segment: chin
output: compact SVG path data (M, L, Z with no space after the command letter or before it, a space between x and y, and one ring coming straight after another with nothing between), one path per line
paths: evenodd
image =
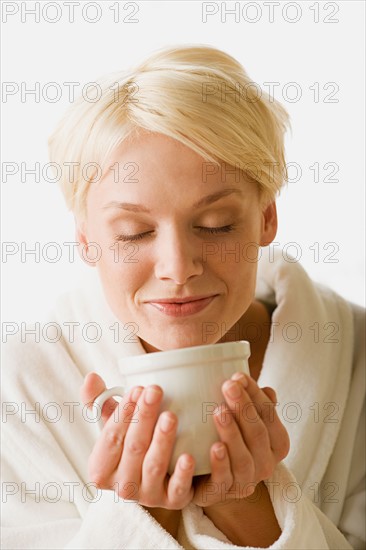
M176 335L162 335L148 336L141 339L150 346L153 346L156 350L165 351L182 348L211 344L216 343L219 339L219 335L215 335L205 336L201 334L187 335L181 333Z

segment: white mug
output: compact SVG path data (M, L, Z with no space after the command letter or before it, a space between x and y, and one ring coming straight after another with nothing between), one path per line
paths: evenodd
M211 470L209 450L215 441L220 441L212 416L214 409L225 401L221 391L221 385L237 371L250 374L248 360L250 353L250 344L246 341L232 342L198 346L126 357L118 361L123 385L106 390L94 400L95 412L99 412L98 427L103 428L100 412L105 401L112 396L122 396L134 386L160 385L164 393L160 411L169 410L177 415L178 425L175 443L168 471L170 476L181 453L189 453L195 458L195 466L194 475L208 474Z

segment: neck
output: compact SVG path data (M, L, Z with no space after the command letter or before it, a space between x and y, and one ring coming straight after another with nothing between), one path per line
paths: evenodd
M173 538L177 538L178 531L181 515L181 510L172 510L158 507L154 508L150 508L143 506L154 518Z
M251 377L256 381L258 380L262 366L265 353L270 338L271 326L271 317L266 307L260 302L255 300L239 320L229 330L219 341L221 343L241 340L245 340L250 343L251 351L251 355L249 359L249 365Z

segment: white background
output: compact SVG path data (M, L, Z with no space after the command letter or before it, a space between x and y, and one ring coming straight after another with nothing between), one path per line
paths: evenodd
M2 295L3 321L17 321L35 319L50 307L57 295L95 275L76 255L74 263L69 261L68 249L61 243L74 241L73 218L67 211L57 184L41 180L37 184L29 174L22 183L20 163L31 169L38 161L41 167L47 163L47 139L69 104L68 91L63 82L80 82L79 92L84 84L110 72L123 70L141 61L155 50L164 46L193 43L212 45L232 55L241 62L251 78L266 90L265 82L279 82L274 94L290 113L293 132L287 136L287 162L294 162L301 167L302 177L286 187L278 200L279 228L276 240L282 246L295 241L301 254L300 261L312 278L329 286L353 302L364 304L364 181L364 33L363 28L365 5L363 1L323 2L239 2L239 17L227 14L226 22L219 3L205 7L219 12L202 21L203 4L191 1L119 3L120 21L114 22L113 2L99 2L101 17L97 23L89 22L98 15L94 3L81 1L75 7L74 22L69 22L69 11L63 2L57 2L60 20L54 24L46 20L56 18L55 2L40 2L40 21L25 11L34 9L36 2L2 2L3 58L2 80L30 90L38 81L41 92L48 82L58 82L63 92L59 101L54 103L41 96L37 103L33 94L22 99L20 92L2 99L3 128L2 161L18 163L19 173L2 182L2 240L32 249L38 241L41 252L48 241L61 244L62 259L52 264L41 256L38 264L30 254L23 263L20 252L2 259L3 282ZM282 95L291 81L301 87L301 96L297 102L291 101L296 88L288 87L289 97ZM338 164L339 170L333 177L339 181L326 181L332 170L322 168L329 162ZM137 4L136 23L123 22L133 10L133 4ZM319 162L320 171L318 183L310 167ZM315 261L314 243L319 243L319 261ZM314 96L313 83L319 83L319 99ZM338 250L332 257L337 263L326 261L331 250ZM335 83L339 89L332 97L333 86L326 83ZM274 9L274 21L270 22L270 6ZM226 9L234 8L235 2L226 2ZM288 252L296 256L296 249L288 247ZM16 14L6 16L6 12L17 10ZM327 96L337 102L325 102ZM338 22L324 22L327 17ZM325 250L326 243L336 243ZM290 170L290 176L295 179L296 173Z

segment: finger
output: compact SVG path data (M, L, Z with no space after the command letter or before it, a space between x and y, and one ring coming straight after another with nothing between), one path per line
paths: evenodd
M168 410L160 414L159 419L155 427L151 443L143 461L141 487L141 493L147 496L147 500L144 504L151 507L158 506L162 501L162 497L164 493L166 498L166 477L175 441L177 426L177 416Z
M271 387L260 388L252 377L242 373L236 373L232 378L241 383L250 398L267 429L272 450L277 461L283 460L287 455L289 451L289 446L290 440L286 428L282 423L276 411L277 399L275 391ZM248 410L248 415L252 412Z
M242 376L242 372L239 377L233 376L243 384L247 392L256 404L260 415L268 430L272 449L275 455L277 460L283 460L288 454L290 447L290 440L286 428L282 423L277 413L276 407L278 404L276 392L273 388L269 387L259 388L254 379L246 375Z
M206 481L200 482L197 487L194 494L193 501L197 506L205 507L226 500L227 496L226 496L233 484L234 480L231 470L231 466L228 452L224 443L220 442L216 442L211 448L210 452L211 474Z
M195 464L194 458L188 454L182 454L176 463L174 471L168 482L167 495L167 502L170 509L182 509L192 500L194 492L192 485L193 476Z
M99 488L112 488L112 486L116 471L120 462L123 446L124 439L130 423L134 421L133 414L133 410L139 397L143 391L143 387L134 387L131 391L126 394L113 413L106 422L89 458L88 465L88 469L91 480L96 483Z
M235 412L235 419L247 447L253 459L255 468L255 480L260 481L267 478L272 474L275 463L274 455L270 444L270 440L267 427L260 417L255 404L240 382L233 380L229 380L224 383L222 388L225 399L231 410ZM231 462L235 478L235 472L238 467L238 465Z
M106 390L106 386L102 378L96 373L92 372L93 373L88 373L84 380L83 384L80 391L80 396L82 401L88 408L92 408L94 400L104 391ZM101 416L104 423L106 422L117 406L119 402L112 398L108 398L103 405Z
M217 431L221 440L225 445L229 455L230 467L234 480L244 484L255 481L255 466L253 457L247 445L237 421L235 411L231 410L228 405L222 405L216 409L213 416Z
M269 387L264 387L260 389L269 397L272 402L272 403L277 404L277 397L276 393L273 388Z
M145 455L150 445L155 426L158 416L163 394L162 390L159 386L151 385L144 389L137 403L136 413L134 415L136 422L131 423L125 437L123 451L116 475L119 480L124 480L125 483L131 483L139 488L141 487L142 467Z

